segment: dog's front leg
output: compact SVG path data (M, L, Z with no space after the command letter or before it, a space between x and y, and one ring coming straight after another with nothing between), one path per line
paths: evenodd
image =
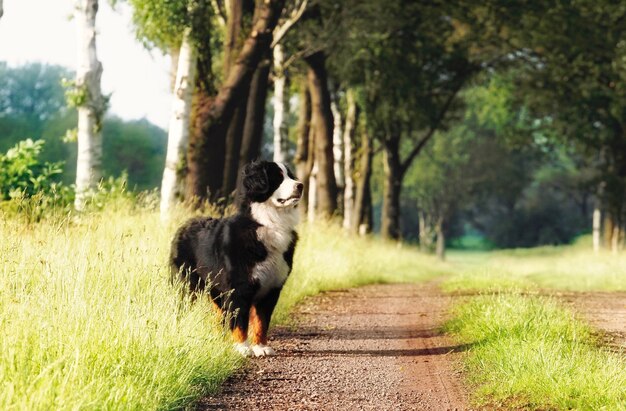
M272 314L278 300L281 291L280 287L272 290L264 297L251 306L250 315L250 335L252 344L251 348L255 356L259 357L261 356L276 355L275 351L267 345L267 335Z
M247 341L250 306L250 297L244 298L244 296L238 295L235 290L228 304L227 316L229 320L229 325L235 345L235 349L244 356L250 356L255 355Z

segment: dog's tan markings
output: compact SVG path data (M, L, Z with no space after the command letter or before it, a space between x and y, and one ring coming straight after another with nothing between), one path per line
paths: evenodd
M267 324L265 324L261 317L257 314L256 307L252 306L250 313L249 327L251 336L251 340L252 344L267 344Z
M247 337L247 330L244 330L243 327L238 326L233 329L232 334L234 340L238 343L243 343L246 341Z
M218 315L222 316L223 315L223 311L219 305L213 300L211 299L212 304L214 308Z

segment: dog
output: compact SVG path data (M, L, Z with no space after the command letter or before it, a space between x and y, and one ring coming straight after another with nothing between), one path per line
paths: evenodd
M229 325L237 350L244 356L257 356L275 355L275 351L267 345L267 334L272 314L284 284L292 269L294 253L298 237L295 230L299 215L297 207L303 193L303 184L297 180L287 166L281 163L262 161L255 161L244 167L237 197L238 212L232 216L219 219L207 217L193 218L182 225L176 232L172 242L170 260L172 279L183 285L194 297L205 291Z

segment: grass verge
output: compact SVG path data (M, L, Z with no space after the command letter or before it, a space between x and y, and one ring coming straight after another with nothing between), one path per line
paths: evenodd
M507 250L488 253L462 253L452 254L453 265L457 264L457 273L443 284L448 291L473 291L481 293L456 309L454 319L445 326L459 341L472 345L465 357L466 374L476 387L473 398L477 404L530 409L598 409L615 410L626 409L626 362L623 355L601 347L586 324L558 304L558 300L537 295L537 291L543 289L582 291L617 291L626 289L626 257L605 252L594 254L587 238L571 246L545 247L531 249Z
M311 226L303 225L299 230L300 239L296 251L293 271L283 290L273 319L274 323L284 323L289 321L289 315L293 307L305 297L324 291L361 286L366 284L423 281L447 273L450 268L432 256L421 254L414 248L393 243L386 243L369 237L360 238L349 235L337 226L320 223Z
M489 252L452 252L450 261L464 267L445 285L448 290L463 289L489 290L546 288L575 291L626 291L626 253L614 254L608 251L593 253L589 237L583 237L575 245L497 251Z
M465 359L466 374L475 386L474 399L477 405L491 405L529 409L626 410L626 369L623 355L599 347L587 326L550 298L511 293L476 297L456 309L455 318L446 325L446 329L462 342L472 345Z
M157 214L121 200L103 211L62 218L50 218L34 224L0 214L0 370L0 409L48 410L53 409L149 409L178 408L213 390L243 363L205 300L193 305L183 304L169 284L166 260L173 231L184 216L180 214L170 226L161 225ZM292 276L289 280L277 311L277 321L287 321L292 307L305 296L324 290L355 286L375 282L423 279L436 274L439 264L433 259L409 250L366 239L348 237L339 229L316 223L316 228L303 227Z

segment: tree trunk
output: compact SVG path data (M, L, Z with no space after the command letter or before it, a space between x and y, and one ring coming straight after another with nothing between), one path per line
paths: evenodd
M317 180L319 171L319 167L318 162L314 159L313 166L309 174L309 184L307 207L308 205L307 213L308 221L311 222L315 221L317 215L318 195L318 184Z
M436 253L437 257L441 260L445 260L445 234L444 223L443 218L438 218L435 229L436 233Z
M371 196L370 185L372 170L372 161L373 151L371 138L367 132L364 132L362 136L360 166L357 176L357 180L354 205L353 220L351 224L351 229L353 233L361 233L361 226L365 224L371 229L371 219L367 217L370 212Z
M78 24L78 63L76 79L76 88L84 97L84 101L77 107L78 113L78 146L75 207L78 211L83 209L87 198L91 192L95 191L101 178L102 148L102 137L101 130L106 104L101 92L101 86L102 64L97 60L96 41L96 17L98 9L98 0L77 0L75 6L75 18Z
M243 91L243 93L229 125L226 136L226 143L224 165L224 175L222 184L221 193L225 198L230 198L235 189L239 167L239 162L242 145L243 136L246 118L246 109L248 105L249 93L249 89Z
M341 115L337 102L338 96L334 94L331 98L331 110L333 117L333 161L334 159L333 169L336 180L337 189L339 195L342 195L345 186L344 173L344 158L343 135L343 127Z
M274 113L273 124L274 132L273 137L274 161L283 163L287 161L288 141L288 130L287 117L289 110L289 105L287 87L287 77L284 68L285 59L282 44L276 44L273 50L274 82L274 95L273 99Z
M160 207L161 217L164 221L168 218L170 209L174 204L182 184L182 164L189 139L191 108L193 89L195 82L196 54L190 39L190 30L187 30L184 35L178 58L178 66L174 88L172 109L169 126L167 152L161 187L161 200Z
M300 101L298 131L297 144L295 156L294 160L296 168L296 176L304 185L302 199L299 206L301 219L303 222L308 208L308 200L309 178L310 173L309 160L310 153L309 152L310 143L309 139L311 130L310 126L311 116L311 101L308 87L304 84L301 91Z
M3 0L0 0L0 19L3 15Z
M368 182L367 188L365 192L364 209L365 210L363 222L359 226L359 235L363 236L372 232L374 223L374 212L372 200L371 188Z
M353 152L355 131L358 120L358 113L354 93L352 89L348 89L346 93L347 107L346 120L343 135L343 150L344 148L343 161L344 168L343 172L344 178L343 211L343 228L349 231L352 231L354 204L354 167Z
M614 225L614 221L610 212L605 211L604 216L604 221L602 225L604 232L604 239L603 243L607 249L612 245L612 238L614 230L613 231Z
M239 97L226 134L225 156L224 163L223 180L221 186L221 195L229 199L235 189L239 167L239 162L242 143L244 126L249 95L249 88L245 88ZM247 0L233 0L229 1L230 12L228 13L227 34L224 53L224 74L229 73L241 49L242 35L244 28L244 20L252 13L251 3Z
M392 137L384 141L384 173L385 177L384 184L384 191L383 206L381 219L381 234L384 239L400 239L400 198L403 174L401 164L399 150L399 138Z
M613 226L613 230L611 240L611 251L615 254L619 253L620 243L620 236L621 232L620 225L618 224L614 224Z
M203 124L208 116L214 99L205 88L201 87L199 79L196 80L196 90L193 97L190 139L187 152L187 169L185 186L185 201L193 206L199 206L202 200L212 200L218 197L223 178L225 146L225 138L215 138L216 136L205 136L203 132ZM209 139L205 137L215 137Z
M247 94L254 73L260 60L268 52L272 37L272 33L284 4L284 0L267 0L258 4L258 13L249 35L245 41L238 56L226 76L215 98L200 98L196 121L201 128L199 138L195 141L193 134L190 143L190 151L188 167L187 192L201 199L207 199L207 192L214 198L219 194L223 180L226 134L239 101Z
M422 210L418 211L419 227L419 244L421 252L429 253L433 251L433 230L431 220L427 214L427 213Z
M179 59L181 51L181 49L177 47L170 47L170 56L171 60L170 65L170 74L169 72L170 80L170 89L172 93L175 93L177 82L176 84L178 74L179 66L178 68L179 63ZM188 36L186 32L183 37ZM185 42L185 38L183 38L183 43Z
M593 249L595 253L599 252L601 248L601 215L602 215L600 207L599 200L596 200L596 202L593 213L592 222L592 231Z
M266 103L267 98L270 66L269 57L260 62L255 72L250 86L250 90L248 98L248 105L246 111L246 118L244 126L239 168L259 157L262 145Z
M245 9L245 0L229 0L226 4L228 9L226 27L226 36L223 47L224 47L223 58L223 73L227 75L235 61L236 58L241 47L241 39Z
M311 96L312 118L312 125L315 135L315 160L317 164L316 189L316 195L317 205L315 209L322 218L330 218L335 212L337 208L337 189L334 170L332 135L333 135L333 120L330 95L328 88L328 81L325 63L325 55L321 52L317 52L305 59L308 65L307 77Z

